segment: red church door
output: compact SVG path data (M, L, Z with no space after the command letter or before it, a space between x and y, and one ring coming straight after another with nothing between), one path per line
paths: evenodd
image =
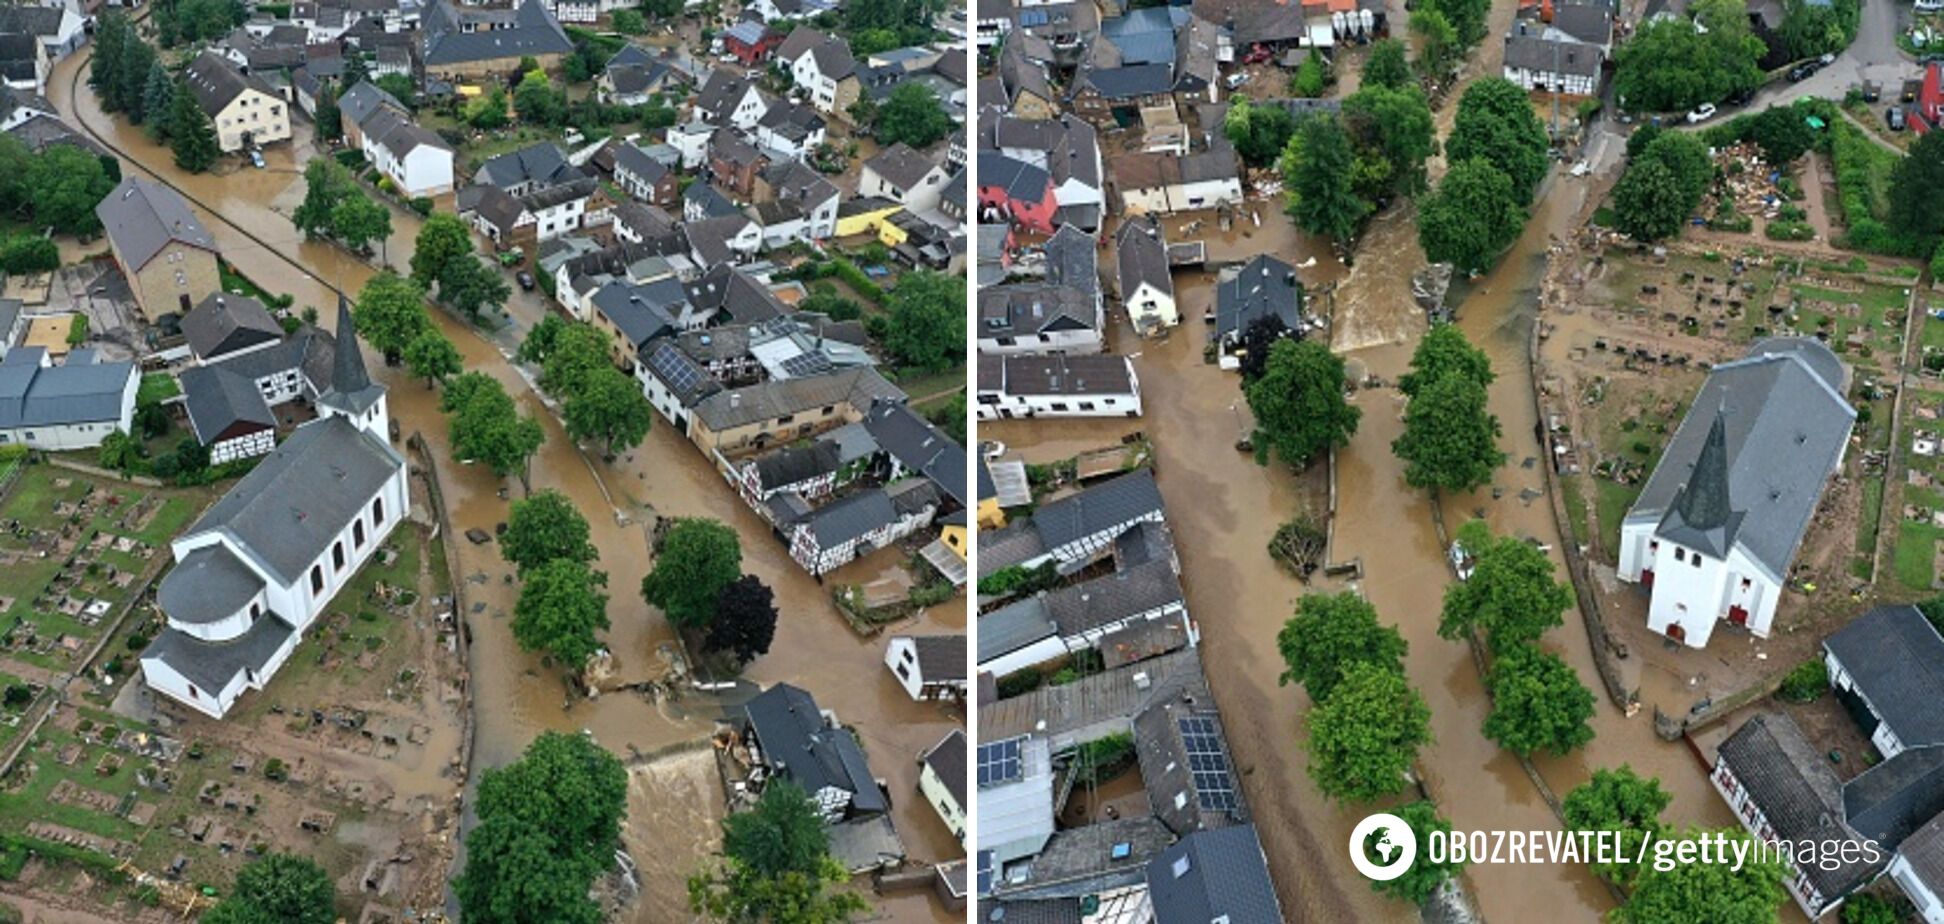
M1746 626L1748 619L1748 612L1743 606L1735 605L1730 608L1728 615L1729 621L1735 625Z
M1685 642L1685 631L1684 627L1677 623L1669 625L1666 632L1668 638L1678 642Z
M1654 584L1654 572L1652 568L1642 569L1641 576L1641 583L1644 588L1651 590Z

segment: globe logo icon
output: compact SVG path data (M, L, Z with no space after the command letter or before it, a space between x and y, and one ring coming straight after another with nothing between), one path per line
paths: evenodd
M1349 839L1349 852L1353 864L1361 874L1374 881L1387 881L1398 878L1408 871L1415 858L1418 847L1414 831L1400 817L1386 813L1377 813L1362 819L1355 827Z

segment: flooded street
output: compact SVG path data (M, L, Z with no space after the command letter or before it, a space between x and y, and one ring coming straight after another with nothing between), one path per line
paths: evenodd
M588 517L609 583L611 629L605 635L624 682L660 677L675 637L663 617L642 602L637 588L649 567L647 530L656 515L707 515L729 523L742 537L744 568L772 587L782 614L770 656L750 664L747 678L762 684L787 680L810 690L823 706L859 728L874 770L890 787L895 822L912 859L935 863L959 856L959 845L916 791L917 756L961 722L957 714L909 700L882 664L883 638L861 639L848 629L823 587L794 564L763 523L739 501L688 441L658 417L644 445L610 465L580 453L501 344L440 311L432 316L463 355L465 368L495 376L546 428L547 440L532 462L532 487L560 490ZM558 672L517 647L509 628L517 591L495 545L458 542L449 546L467 586L476 769L507 763L541 730L587 730L623 758L708 736L724 705L696 692L659 705L632 693L572 703ZM292 145L266 151L269 170L241 169L227 175L185 175L173 168L171 153L102 111L83 84L89 50L64 59L49 79L48 97L69 120L121 152L125 174L156 176L190 196L228 260L266 289L295 295L297 307L316 306L327 329L334 321L337 288L355 294L373 270L328 244L304 242L286 217L305 193ZM374 374L390 388L390 411L404 434L422 433L436 462L454 532L493 530L508 514L502 488L519 497L518 480L502 483L483 467L452 463L437 393L404 371L371 361ZM714 843L689 829L671 830L680 813L632 813L626 830L629 842L667 846ZM950 921L922 894L878 903L887 921ZM395 210L387 257L394 266L407 265L418 218ZM961 600L891 632L962 631ZM634 918L642 923L686 919L687 911L643 901ZM521 327L538 318L538 297L517 295L510 309ZM659 859L649 870L687 875L703 858ZM680 881L669 891L651 886L648 895L680 896ZM880 567L880 558L853 567Z

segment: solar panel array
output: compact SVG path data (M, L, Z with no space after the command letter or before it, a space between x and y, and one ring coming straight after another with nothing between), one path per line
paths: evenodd
M688 394L700 385L704 372L677 349L665 343L660 345L650 357L649 364L656 374L677 393Z
M1222 737L1212 717L1192 715L1179 718L1178 723L1198 803L1203 810L1230 811L1238 807L1238 799Z
M1022 751L1025 735L980 745L978 752L977 773L978 786L982 788L1017 782L1023 779L1024 773Z
M790 378L803 378L835 371L835 365L822 352L798 354L783 361L782 365L785 372Z

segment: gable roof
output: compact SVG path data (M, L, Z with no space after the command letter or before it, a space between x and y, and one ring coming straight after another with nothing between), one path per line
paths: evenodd
M1013 158L997 151L980 151L978 158L978 181L982 189L1001 189L1009 200L1039 204L1048 197L1052 179L1045 170L1033 164Z
M1141 468L1088 488L1078 493L1043 504L1034 514L1032 522L1047 550L1056 549L1065 544L1162 512L1163 502L1151 470Z
M894 458L905 470L927 477L946 495L962 506L969 506L966 494L965 451L962 445L918 414L902 401L878 400L870 406L862 421L863 426L883 450Z
M1183 591L1170 562L1157 560L1045 593L1045 604L1048 614L1063 636L1078 636L1124 620L1183 602Z
M1780 840L1858 840L1856 833L1844 822L1844 790L1829 763L1786 715L1762 711L1751 718L1720 744L1717 758L1729 766L1742 787L1759 808ZM1873 866L1858 859L1848 863L1829 864L1815 863L1801 870L1824 896L1843 896L1874 875L1881 862Z
M1216 330L1220 334L1243 333L1257 319L1273 316L1279 318L1291 332L1299 329L1303 290L1294 268L1282 260L1265 254L1256 256L1231 277L1224 277L1217 284L1216 307Z
M1944 701L1944 639L1915 606L1878 606L1826 638L1824 648L1840 662L1853 688L1905 746L1944 745L1944 712L1936 707Z
M255 74L245 75L227 59L209 51L204 51L193 60L184 73L185 81L201 108L214 119L246 91L253 90L274 97L278 96L277 92Z
M383 106L390 106L402 110L406 109L400 100L368 80L364 80L343 92L338 101L341 114L349 123L361 125L366 118Z
M182 197L172 189L142 178L132 176L125 179L94 209L107 235L131 272L139 270L173 242L217 253L216 242Z
M962 809L969 809L967 798L967 738L962 730L954 728L942 739L920 757L921 763L930 766L937 777L943 782L956 805ZM963 653L963 636L959 636L961 653Z
M888 807L871 774L864 755L849 731L828 726L813 697L807 691L787 683L779 683L753 698L742 708L772 769L791 779L812 796L828 786L852 793L852 807L859 812L882 812Z
M1174 292L1171 269L1167 254L1167 243L1158 224L1150 218L1146 221L1133 219L1124 222L1115 235L1119 296L1124 299L1129 297L1145 283L1171 298Z
M179 379L192 429L200 443L207 447L223 437L229 429L238 424L252 425L251 430L275 427L275 419L254 380L217 365L192 367L182 372Z
M1266 922L1284 919L1254 826L1246 824L1191 834L1153 858L1147 866L1147 880L1157 922Z
M909 191L938 166L930 159L903 142L899 142L883 150L865 163L865 169L875 172L900 190Z
M839 370L830 374L777 381L772 380L710 395L694 405L697 417L712 430L719 432L838 403L846 403L859 408L867 407L876 398L904 398L903 394L870 366Z
M459 11L447 0L435 0L423 15L424 52L422 58L428 67L515 58L569 53L573 47L558 23L537 0L523 0L511 16L510 27L465 32L463 23L468 18L478 18L477 11Z
M1944 745L1907 748L1893 757L1867 769L1844 785L1842 794L1846 823L1861 837L1875 841L1887 851L1895 851L1905 839L1927 822L1944 814Z
M107 422L122 424L123 397L138 371L135 362L94 362L92 352L75 350L63 365L41 366L46 350L36 347L14 347L0 362L0 428L9 429L24 427Z
M261 302L248 296L217 292L207 296L181 319L181 328L193 353L199 358L205 359L264 343L283 340L284 330Z
M584 174L572 165L558 144L543 141L520 149L496 156L483 163L473 177L474 182L504 190L528 183L552 184L568 182L583 178Z

